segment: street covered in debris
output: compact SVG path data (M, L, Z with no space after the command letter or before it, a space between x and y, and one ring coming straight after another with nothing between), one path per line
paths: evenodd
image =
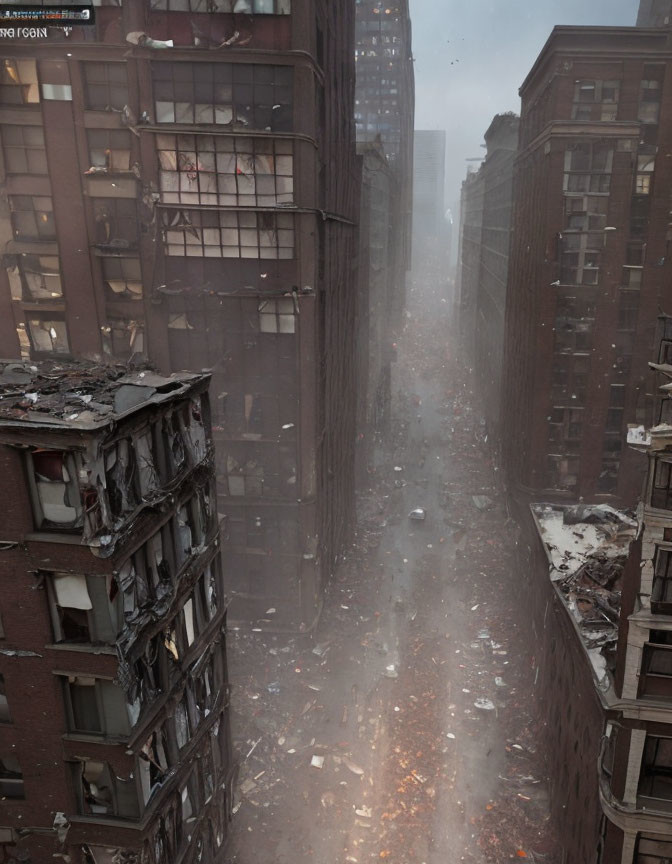
M241 864L270 860L282 864L310 862L447 862L560 861L549 815L539 719L535 712L535 668L533 632L521 605L515 554L516 535L470 381L470 373L451 346L445 286L427 276L416 279L408 293L407 315L393 375L393 415L388 441L379 446L368 489L360 489L357 538L329 585L322 618L314 635L294 638L262 632L232 631L229 642L234 744L240 767L229 860ZM419 507L426 518L408 518Z

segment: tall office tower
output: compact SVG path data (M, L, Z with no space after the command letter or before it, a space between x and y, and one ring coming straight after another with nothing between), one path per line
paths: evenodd
M635 502L641 490L644 468L641 456L623 448L626 422L649 424L653 401L645 370L652 348L658 310L665 306L672 264L669 252L669 193L672 165L665 155L671 146L670 103L665 94L672 85L671 47L667 31L635 28L556 27L521 88L522 106L519 153L515 170L513 230L507 292L503 420L505 466L514 492L548 498Z
M413 173L414 79L412 49L412 34L408 0L398 0L388 3L377 0L356 0L356 93L355 114L358 143L374 143L379 141L394 173L398 185L397 202L394 217L394 249L396 257L393 268L399 275L399 282L390 288L397 314L402 310L405 277L411 266L412 191Z
M414 251L418 251L417 243L427 239L442 239L445 231L445 177L446 135L445 131L416 130L414 134L413 173L413 217Z
M229 725L224 596L206 375L182 373L168 377L122 367L59 360L0 364L0 490L6 505L0 546L2 558L0 685L0 845L4 859L38 864L59 859L74 864L171 864L179 860L222 862L231 802L233 768Z
M468 175L463 187L464 223L462 227L460 282L458 286L460 333L474 367L483 404L483 414L489 431L499 443L502 390L502 369L509 254L513 197L513 173L518 144L519 119L514 113L497 114L485 134L486 157L477 173Z
M143 354L163 370L212 369L213 436L216 442L219 511L228 517L224 553L231 597L230 618L293 630L310 629L320 609L321 587L347 535L353 516L355 381L354 365L356 233L359 196L354 124L354 7L346 0L139 0L96 6L95 25L50 32L45 40L14 39L3 61L0 100L1 175L7 195L0 216L4 257L0 280L0 336L6 357L20 352L31 358L102 356L122 360Z

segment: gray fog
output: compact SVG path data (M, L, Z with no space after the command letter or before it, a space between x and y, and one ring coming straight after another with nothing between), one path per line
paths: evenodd
M482 156L483 135L495 114L511 110L519 114L520 104L518 90L554 25L633 26L636 20L638 0L538 0L531 2L492 0L410 0L415 64L416 108L415 129L445 129L447 134L446 203L457 219L460 186L468 166L467 159Z

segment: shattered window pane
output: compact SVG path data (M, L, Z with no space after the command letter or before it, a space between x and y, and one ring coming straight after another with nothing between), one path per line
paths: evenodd
M291 214L243 212L216 212L192 210L165 210L164 215L164 234L167 255L175 256L270 259L294 259L294 220Z
M72 528L81 527L83 523L81 494L79 488L76 463L73 455L62 451L36 450L29 454L35 486L34 514L37 527L42 529L49 528Z
M157 139L160 168L161 199L165 203L195 203L225 206L274 206L293 203L293 145L291 141L215 136L182 136L160 135Z
M70 350L65 321L53 318L44 318L30 317L28 321L28 327L32 349L36 354L69 354Z
M154 62L152 66L156 117L158 123L181 123L211 125L228 125L234 122L252 129L272 131L292 131L293 87L292 71L290 67L247 64L241 69L242 64L178 63Z

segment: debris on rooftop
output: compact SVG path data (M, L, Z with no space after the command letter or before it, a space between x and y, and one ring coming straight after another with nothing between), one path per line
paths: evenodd
M23 421L90 428L107 423L146 402L160 402L186 391L189 385L202 376L191 373L175 373L166 378L149 369L130 370L125 366L79 361L58 362L43 361L38 363L0 362L0 421Z
M614 668L621 600L621 586L622 574L629 552L630 545L637 536L638 524L634 518L605 504L568 506L544 504L531 505L549 558L550 578L577 626L600 686L609 686L609 672Z

